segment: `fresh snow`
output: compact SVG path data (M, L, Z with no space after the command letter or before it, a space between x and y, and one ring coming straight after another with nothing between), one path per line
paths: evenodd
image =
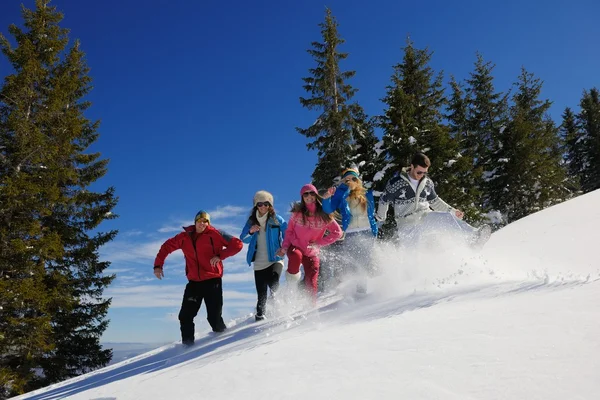
M495 233L481 253L473 253L448 239L437 243L438 252L384 249L376 254L383 274L371 280L367 297L356 301L346 294L352 284L343 285L338 293L322 297L316 309L300 312L280 311L280 315L262 323L254 323L251 314L230 322L228 331L219 335L198 331L196 346L188 350L174 343L94 372L18 397L22 399L267 399L541 399L600 399L600 270L597 253L597 228L600 224L600 190L550 208L515 222ZM197 318L205 318L204 306Z

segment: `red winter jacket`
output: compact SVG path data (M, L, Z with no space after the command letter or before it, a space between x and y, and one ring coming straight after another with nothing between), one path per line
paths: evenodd
M169 239L161 246L154 263L155 267L162 267L167 256L174 251L181 249L183 251L186 263L186 275L188 280L193 281L202 281L214 278L220 278L223 274L223 265L221 261L213 267L210 263L210 259L216 256L223 260L240 252L243 246L242 241L235 237L230 236L216 229L210 225L200 234L195 234L195 226L184 227L184 231L174 237ZM195 244L192 239L194 234L196 235Z

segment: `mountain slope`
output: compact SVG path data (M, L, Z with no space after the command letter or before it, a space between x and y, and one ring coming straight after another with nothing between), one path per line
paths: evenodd
M77 378L18 397L32 399L176 399L352 398L463 399L594 399L600 390L600 269L596 254L595 228L600 222L600 190L543 211L519 221L495 233L483 251L477 255L451 243L440 253L385 250L378 255L383 274L370 283L371 296L356 302L341 294L323 298L315 310L291 313L260 324L247 317L241 318L224 335L201 334L195 347L185 350L173 344Z

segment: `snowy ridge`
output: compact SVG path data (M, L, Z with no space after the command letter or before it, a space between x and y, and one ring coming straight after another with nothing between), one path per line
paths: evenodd
M595 227L600 225L600 190L522 219L495 233L482 253L473 253L449 239L442 244L442 251L434 254L424 249L400 252L386 246L377 255L382 274L370 281L370 293L365 299L355 300L349 294L353 283L343 285L338 293L321 299L316 308L306 311L281 306L276 316L257 324L250 314L229 322L229 329L223 334L197 333L197 345L188 349L172 344L97 371L18 397L32 399L220 399L311 398L315 399L350 398L371 399L596 399L600 389L600 265L597 260ZM197 318L205 318L203 308Z

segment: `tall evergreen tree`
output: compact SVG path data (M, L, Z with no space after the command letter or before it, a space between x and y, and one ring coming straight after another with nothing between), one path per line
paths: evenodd
M387 89L387 94L383 101L387 106L380 120L380 125L384 132L383 139L389 162L395 165L390 175L409 165L412 156L418 151L426 153L432 161L431 171L435 173L435 179L441 194L453 201L452 188L456 187L454 164L458 155L458 147L449 132L449 128L443 122L443 108L447 103L444 93L442 72L436 74L429 65L432 54L428 49L416 49L409 38L404 51L403 61L393 67L394 72L391 78L391 84Z
M600 188L600 92L596 87L589 91L585 91L580 103L581 111L578 116L578 125L582 135L582 150L584 161L581 176L582 188L586 193Z
M456 157L454 168L455 167L457 183L457 190L454 195L454 206L462 210L465 214L465 219L471 222L476 222L483 219L482 212L482 167L476 165L475 160L477 156L475 149L477 148L473 141L469 118L469 105L470 99L465 93L462 86L452 76L450 84L452 94L449 100L447 118L451 135L457 142L459 157Z
M457 145L450 135L449 129L443 122L443 108L447 101L444 94L442 72L436 74L429 65L432 54L428 49L417 49L409 38L404 49L403 61L393 67L393 74L385 97L381 100L387 105L383 115L379 117L379 125L383 130L383 147L386 151L388 168L380 188L396 173L408 166L413 155L419 151L426 153L433 162L430 171L434 176L437 190L441 196L451 203L456 200L458 187L455 161L459 157ZM391 210L383 229L385 238L387 232L394 232Z
M489 181L491 190L499 195L492 197L494 209L501 210L507 221L511 222L564 200L568 195L565 185L565 172L563 168L558 131L554 123L547 114L551 101L539 99L543 83L523 68L516 85L517 89L513 97L513 104L510 109L510 121L499 137L493 177Z
M508 122L508 95L501 92L496 92L494 85L494 78L492 74L495 67L490 61L486 62L478 52L474 70L466 81L467 115L467 124L462 136L461 147L463 155L473 160L473 166L472 183L480 194L482 198L480 202L481 208L485 211L489 211L490 206L493 202L492 198L497 195L486 182L494 175L495 162L498 158L495 153L499 150L499 139Z
M323 42L312 42L312 48L307 51L314 59L317 65L309 70L311 76L303 78L305 90L310 94L309 98L300 97L300 104L310 110L318 110L320 114L316 121L308 128L296 128L298 132L312 140L307 146L310 150L316 149L318 153L318 160L312 178L317 187L324 188L331 186L333 180L351 161L355 152L354 148L356 137L360 138L364 130L356 120L364 117L364 112L358 104L350 102L357 90L346 82L355 75L355 71L342 71L339 66L340 62L348 57L348 53L339 52L339 46L345 42L338 33L338 24L330 9L326 9L325 21L319 24Z
M365 113L360 110L355 117L357 129L355 129L353 152L350 162L358 167L365 187L370 188L374 186L375 181L379 179L381 174L378 174L385 162L385 153L382 147L383 143L376 136L374 132L374 122L367 117Z
M578 126L577 117L571 109L567 107L562 116L563 121L561 125L560 130L564 147L563 151L568 179L568 187L573 191L578 191L580 188L580 180L583 174L584 164L585 157L583 153L584 136Z
M98 248L116 236L116 231L96 232L100 223L116 216L111 212L116 203L113 187L99 193L90 191L89 187L106 173L108 161L100 159L100 153L85 153L97 137L98 122L89 121L83 114L90 105L84 98L91 88L88 70L78 43L68 48L68 31L58 25L63 17L47 0L36 0L35 10L23 9L25 31L14 25L8 27L17 44L14 49L4 36L0 34L0 46L15 72L6 77L0 91L0 385L5 390L0 396L15 394L69 378L107 364L112 354L100 346L99 339L107 324L106 315L110 301L102 297L103 291L114 277L102 275L109 263L99 261Z

